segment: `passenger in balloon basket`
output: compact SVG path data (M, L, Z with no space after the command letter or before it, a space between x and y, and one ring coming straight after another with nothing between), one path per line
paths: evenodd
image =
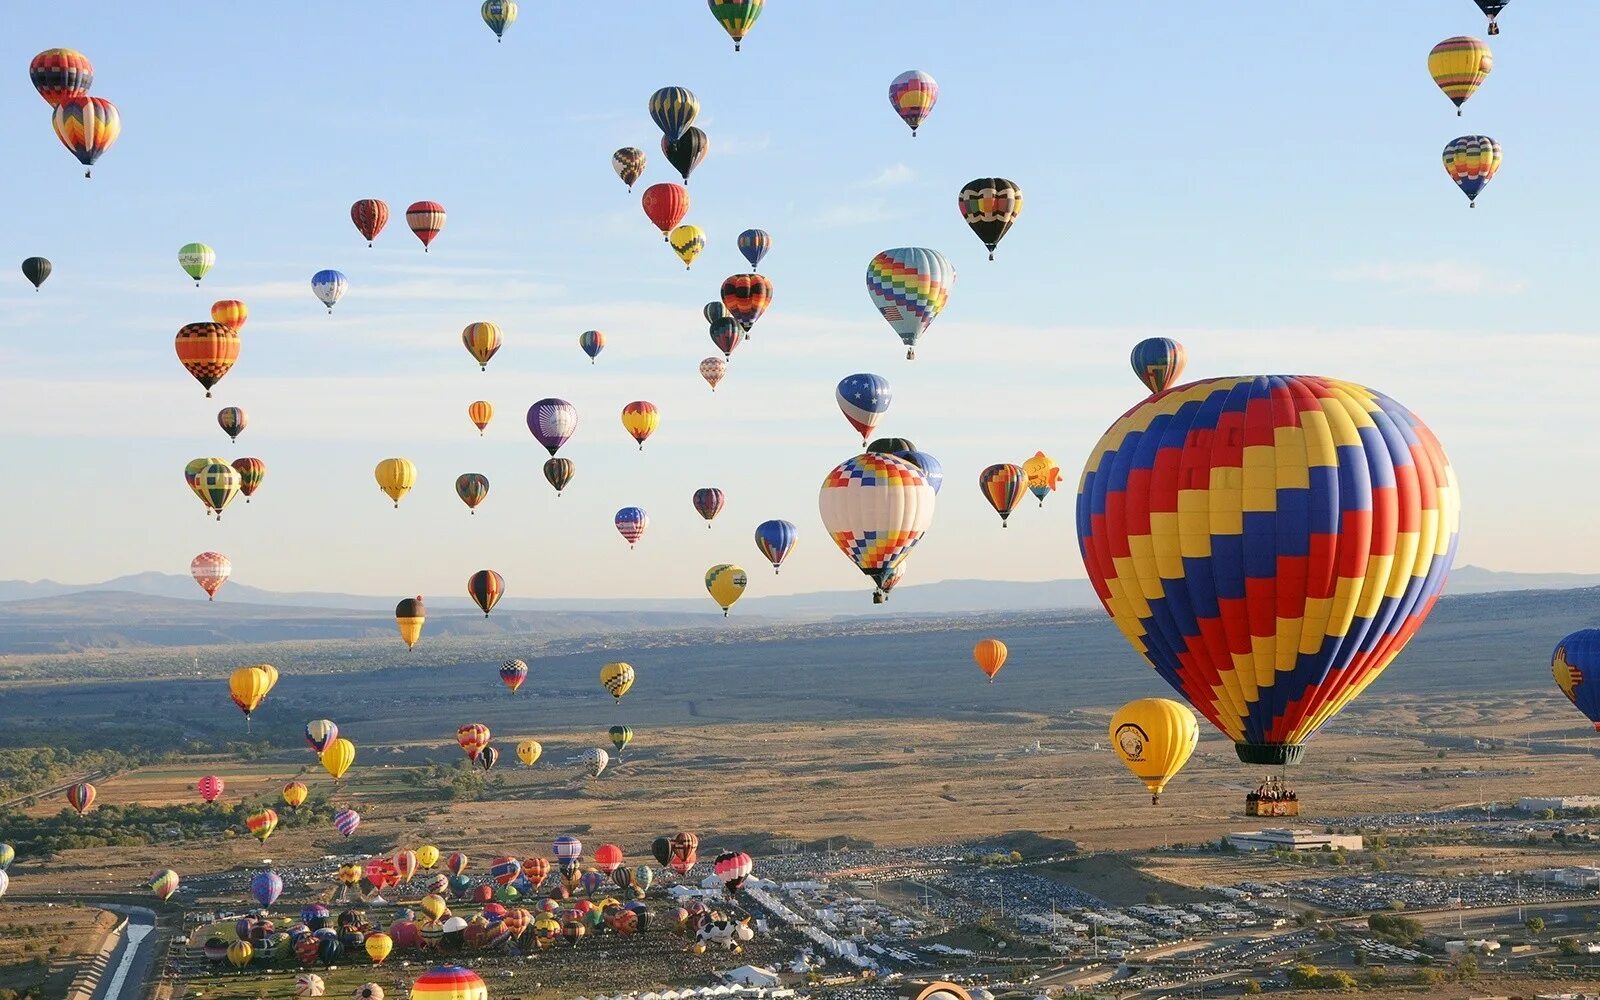
M1298 816L1301 811L1297 793L1288 787L1280 777L1270 776L1261 781L1255 789L1246 795L1246 815L1262 817L1283 817Z

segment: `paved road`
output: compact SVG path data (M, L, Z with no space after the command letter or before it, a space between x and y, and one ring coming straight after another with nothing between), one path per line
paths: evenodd
M129 917L123 942L117 949L94 995L94 1000L137 1000L144 995L145 987L151 976L156 953L155 914L151 910L141 907L102 904L108 909Z

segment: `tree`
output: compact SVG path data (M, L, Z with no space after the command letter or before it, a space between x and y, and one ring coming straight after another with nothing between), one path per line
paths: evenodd
M1477 957L1470 952L1462 955L1457 964L1458 977L1464 980L1474 978L1479 973L1479 965Z
M1263 990L1260 982L1254 979L1245 979L1242 984L1242 992L1246 995L1256 995L1261 994Z
M1308 987L1315 988L1321 976L1320 970L1314 965L1305 963L1296 966L1288 972L1288 978L1291 985L1304 988Z
M1145 899L1145 903L1152 906L1161 905L1163 900L1160 893L1152 891L1146 894Z
M1578 941L1573 938L1563 938L1557 941L1557 946L1559 953L1563 956L1571 957L1579 955L1581 950Z
M1545 928L1545 922L1543 918L1538 916L1533 916L1526 919L1525 924L1526 929L1534 936L1541 934Z

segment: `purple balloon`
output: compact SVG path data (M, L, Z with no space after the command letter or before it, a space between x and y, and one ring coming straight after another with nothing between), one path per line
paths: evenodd
M534 437L553 456L575 433L577 422L576 408L569 401L553 398L547 398L537 401L528 409L527 424Z
M258 873L251 881L251 894L263 908L270 907L281 895L283 888L282 878L274 871L269 870Z

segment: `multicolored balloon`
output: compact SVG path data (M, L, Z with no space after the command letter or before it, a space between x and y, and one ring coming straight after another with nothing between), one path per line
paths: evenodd
M485 0L481 8L481 16L487 26L495 33L498 43L503 41L503 33L517 20L518 4L513 0Z
M336 723L328 719L316 719L307 723L304 728L304 733L307 744L314 753L320 756L339 736L339 730Z
M217 421L219 425L229 436L231 442L236 442L238 436L248 426L248 416L242 408L236 407L226 407L218 412Z
M69 98L80 98L89 94L94 78L92 63L83 53L68 48L52 48L39 53L30 62L29 73L30 81L52 110Z
M281 876L274 871L268 870L259 873L252 878L250 889L252 897L264 908L270 907L281 896L284 886Z
M446 219L445 207L437 202L424 200L413 203L407 208L406 217L408 226L423 245L426 253L435 238L444 227Z
M1428 55L1428 69L1435 83L1456 107L1458 116L1462 115L1462 106L1476 91L1492 70L1493 60L1488 44L1472 36L1455 36L1444 40L1434 46Z
M989 260L993 260L997 246L1020 215L1023 205L1023 196L1019 187L1009 180L995 177L976 179L967 183L960 194L958 202L964 221L989 251Z
M617 702L631 689L636 677L635 669L628 663L619 661L605 664L601 669L599 676L601 684L614 698Z
M645 170L647 159L643 150L633 147L625 147L614 151L612 158L613 169L631 192L633 186Z
M765 521L758 525L754 534L756 547L773 567L775 575L796 544L798 535L797 526L790 521L773 519Z
M52 118L52 126L59 140L86 168L84 177L91 178L93 165L115 142L121 131L120 115L115 105L105 98L85 96L68 96L56 104Z
M1029 489L1042 507L1044 500L1049 493L1054 492L1058 488L1061 471L1055 460L1041 451L1037 451L1034 456L1025 461L1022 465Z
M724 358L708 357L701 360L698 367L700 375L708 384L714 393L718 384L724 379L728 368L727 362Z
M908 556L931 524L935 506L935 494L921 470L902 459L889 455L864 453L839 464L825 478L819 492L819 510L826 530L840 550L874 583L874 602L882 602L883 584L892 570Z
M872 259L867 268L866 283L871 301L907 347L907 359L914 359L918 340L944 308L956 277L955 269L941 253L925 248L895 248L881 252Z
M978 484L982 493L1001 518L1003 527L1008 527L1008 517L1020 502L1028 484L1028 477L1020 466L1002 463L989 466L979 474Z
M467 409L468 418L480 431L481 437L492 419L494 414L494 406L487 400L477 400L470 404Z
M591 360L592 364L604 348L607 341L603 332L596 330L588 330L579 335L578 341L580 348Z
M502 334L500 329L495 323L481 321L467 324L462 333L462 344L480 365L480 370L486 371L487 364L502 346Z
M737 892L752 873L753 861L746 852L724 852L715 859L713 866L714 874L720 879L725 890L730 896Z
M896 112L911 130L914 138L918 129L930 115L937 101L939 89L937 83L931 75L912 69L897 76L890 84L888 94L891 104Z
M625 405L621 412L621 421L626 431L638 444L641 452L645 442L658 428L660 421L659 409L652 402L637 400Z
M469 579L467 586L467 593L484 613L486 618L504 594L505 586L503 577L495 571L486 569L475 572Z
M574 434L577 426L577 410L570 402L555 398L545 398L536 402L529 408L526 419L528 428L539 444L545 447L551 456L555 456L558 451Z
M710 337L715 346L724 353L724 359L731 359L731 354L745 338L745 334L738 321L730 316L725 316L711 323L709 330Z
M738 248L749 263L753 272L758 271L760 263L771 249L772 237L767 231L760 229L747 229L739 234L737 241Z
M1442 157L1443 164L1449 176L1469 199L1469 207L1475 207L1475 199L1498 171L1502 161L1502 149L1499 143L1486 135L1460 136L1446 145Z
M741 43L761 15L765 0L708 0L708 5L713 16L735 43L735 52L740 51Z
M543 473L547 481L556 490L559 497L564 489L569 485L575 473L575 464L569 459L552 457L543 464Z
M614 519L614 524L617 530L629 544L630 549L634 548L635 543L639 540L647 529L649 524L649 516L643 508L634 506L618 509Z
M711 527L711 523L725 506L725 494L721 489L710 487L696 489L692 499L693 506L696 511L707 523L708 531Z
M278 814L272 808L265 808L247 817L245 823L247 831L259 841L263 843L268 839L277 826L279 821Z
M238 357L240 348L240 336L237 330L215 322L189 323L180 328L175 337L175 349L181 364L206 390L206 397L211 398L211 390L231 369Z
M156 873L147 883L148 888L156 898L166 902L176 893L180 885L179 875L171 869L165 869Z
M770 306L773 295L773 286L771 280L754 272L730 276L723 282L720 292L723 305L728 315L737 321L747 337L753 326ZM713 324L713 339L716 339L715 324ZM731 349L725 349L725 354L730 353Z
M901 451L895 451L890 453L921 470L936 495L941 489L944 476L942 465L935 456L919 450L910 449Z
M98 792L92 783L81 782L70 785L67 789L66 797L70 806L81 816L87 812L92 806Z
M343 837L348 838L354 833L361 821L359 813L352 809L346 808L337 812L333 819L333 826Z
M199 554L192 559L190 568L193 579L208 594L208 600L213 600L215 595L231 575L231 562L224 554L213 551L207 551Z
M1136 375L1153 394L1162 392L1178 381L1186 364L1186 352L1181 344L1169 338L1157 337L1139 341L1130 352L1130 363Z
M459 966L450 965L434 968L416 979L410 990L410 1000L490 1000L486 984L476 973Z
M1460 493L1455 473L1435 437L1415 415L1383 394L1350 382L1313 376L1241 376L1198 381L1146 400L1119 418L1092 450L1079 485L1077 516L1080 547L1090 580L1116 625L1156 671L1231 740L1246 764L1285 764L1300 759L1306 741L1385 670L1420 627L1440 593L1456 550ZM1273 470L1264 485L1245 469ZM1196 439L1212 440L1213 447L1193 448Z
M710 568L705 575L705 586L710 596L724 612L725 617L728 617L732 606L739 600L748 584L748 577L743 568L732 564L720 564Z
M623 725L613 725L608 729L608 734L620 757L625 748L632 742L634 735L633 731L630 727ZM601 850L610 845L603 845L602 849L597 851L595 856L597 863L602 863ZM620 864L621 856L619 848L616 858L616 862Z
M697 118L700 108L698 100L692 92L683 87L669 86L658 90L649 98L648 108L650 116L668 142L673 142L679 139Z
M505 660L499 671L499 675L503 684L514 694L518 691L525 681L529 673L529 668L525 661L513 658Z
M457 478L455 485L458 496L469 508L471 513L475 514L476 509L487 497L490 486L488 478L480 473L466 473Z
M585 769L591 777L596 779L602 774L609 764L610 758L609 754L603 748L589 748L582 753L580 759Z
M386 203L380 199L369 198L358 200L351 205L350 214L353 223L360 233L368 242L370 248L375 239L385 227L389 218L389 209Z
M266 465L263 460L253 457L242 457L234 460L231 464L240 477L240 492L246 499L247 504L263 482L266 472Z
M181 247L178 252L177 259L180 266L195 282L197 288L205 275L214 267L217 258L214 249L204 243L192 242Z
M1569 634L1558 643L1552 655L1552 673L1557 686L1572 704L1577 708L1600 730L1600 629L1588 628Z
M299 806L305 802L309 794L309 788L301 781L290 781L284 785L281 791L281 797L290 808L297 811Z
M846 377L839 382L836 391L836 400L841 412L849 424L861 434L863 448L890 405L893 397L892 389L887 379L879 375L868 373L858 373Z

